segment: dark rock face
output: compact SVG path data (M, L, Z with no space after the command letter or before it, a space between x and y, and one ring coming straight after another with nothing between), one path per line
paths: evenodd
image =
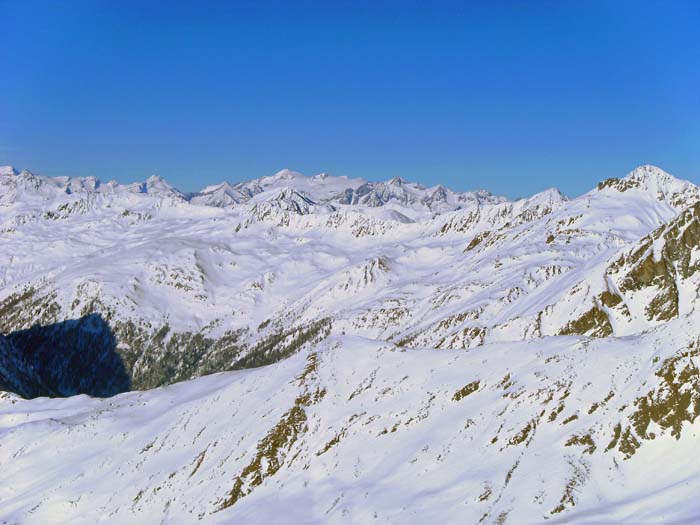
M626 265L630 268L619 279L621 292L635 292L648 287L656 287L656 292L645 309L646 319L663 321L678 317L680 306L678 281L694 276L700 269L700 262L693 261L692 252L700 243L700 202L687 209L671 222L662 226L643 239L636 250L616 261L608 271L608 275L616 276ZM661 247L656 255L653 248L654 242L659 242Z

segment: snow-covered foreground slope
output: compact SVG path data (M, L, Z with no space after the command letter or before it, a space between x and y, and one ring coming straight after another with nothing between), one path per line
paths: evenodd
M127 393L111 398L21 399L6 394L0 401L0 517L4 523L259 523L427 523L693 523L700 519L700 427L696 419L700 413L700 347L693 319L674 321L643 336L592 340L570 337L552 337L518 343L485 345L468 351L405 349L360 337L331 337L315 348L268 367L218 374L152 391Z

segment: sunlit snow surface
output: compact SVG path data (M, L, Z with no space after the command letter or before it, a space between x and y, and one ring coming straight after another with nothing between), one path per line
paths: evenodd
M700 405L699 357L690 351L698 345L698 275L675 280L681 317L670 321L647 318L645 309L656 288L620 292L627 314L599 305L602 291L617 291L624 274L607 274L610 264L639 247L642 239L700 199L699 188L646 165L611 187L604 186L569 201L554 189L514 203L484 192L462 194L392 179L382 184L327 176L305 177L289 171L238 185L223 183L186 196L155 176L141 184L100 183L95 179L52 179L0 168L0 301L29 286L54 295L62 319L74 319L96 298L120 319L134 319L215 336L244 327L254 342L259 325L271 319L290 326L326 317L333 319L331 335L320 344L266 368L218 374L143 393L134 392L103 400L85 397L26 400L0 393L0 522L5 523L467 523L692 523L700 521L700 435L694 412ZM642 397L654 402L687 393L691 402L677 415L680 431L652 421L630 455L623 433L635 425ZM608 315L615 337L599 339L555 336L597 304ZM660 236L648 248L658 257L664 245ZM675 366L671 383L666 382L668 362ZM690 261L700 257L691 246Z
M317 350L316 369L302 378L311 358L307 352L262 369L219 374L144 393L130 393L103 400L80 396L63 400L3 398L0 402L0 515L7 523L192 523L198 519L213 523L443 523L512 522L641 523L693 523L700 517L700 438L698 424L686 425L679 440L667 434L643 444L629 460L618 450L605 451L618 422L626 423L633 400L654 386L653 359L669 357L686 345L693 323L687 320L641 337L618 340L581 341L574 338L547 338L526 342L488 345L469 351L406 350L354 336L327 339ZM282 466L229 508L221 509L235 482L259 452L259 445L305 392L325 392L306 407L303 428L278 450ZM574 435L590 435L596 450L586 454L587 445L565 445ZM455 392L478 380L478 390L457 401ZM524 440L519 437L529 423L533 428ZM566 499L566 486L572 483L571 500ZM554 421L549 415L563 407ZM595 403L603 405L589 414ZM563 503L564 511L553 513Z
M44 178L27 173L0 175L0 299L32 285L46 295L55 294L65 319L77 318L95 297L119 319L146 320L156 326L167 324L175 331L206 330L211 337L238 328L252 329L268 319L279 318L291 325L327 316L334 317L338 330L381 339L412 337L417 345L456 348L475 345L459 333L468 328L484 328L484 342L520 339L531 336L536 322L538 335L555 335L567 321L589 309L594 296L606 286L602 271L616 256L700 197L699 188L654 169L639 187L623 193L609 189L595 190L569 202L554 189L514 203L482 192L462 194L425 188L396 179L371 186L369 204L344 204L342 187L361 188L365 181L333 177L304 177L289 171L235 186L250 195L242 203L223 207L194 204L205 192L186 199L163 180L155 177L139 185L101 184L94 179ZM636 333L641 326L632 318L629 326L620 327L619 334ZM478 235L489 235L474 250L467 249ZM467 312L470 317L457 322L447 319Z

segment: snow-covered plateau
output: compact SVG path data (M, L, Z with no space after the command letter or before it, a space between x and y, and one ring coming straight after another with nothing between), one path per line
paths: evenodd
M221 183L187 195L158 177L127 185L89 178L45 177L6 166L0 170L0 524L165 523L485 523L699 523L700 514L700 188L652 166L641 166L622 178L609 178L581 197L569 199L554 189L514 201L482 191L458 193L441 186L428 188L396 177L381 183L320 174L310 178L288 170L240 184Z

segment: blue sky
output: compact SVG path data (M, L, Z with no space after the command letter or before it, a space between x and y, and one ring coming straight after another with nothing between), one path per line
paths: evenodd
M235 181L267 175L285 167L311 174L322 172L381 180L397 175L429 185L440 182L458 190L485 188L514 198L555 186L571 196L583 193L604 177L621 176L639 164L654 163L676 175L700 183L700 3L693 1L635 2L614 1L410 2L160 2L96 1L46 2L0 0L3 37L0 47L0 162L48 175L91 175L128 182L157 173L187 192L224 179Z

